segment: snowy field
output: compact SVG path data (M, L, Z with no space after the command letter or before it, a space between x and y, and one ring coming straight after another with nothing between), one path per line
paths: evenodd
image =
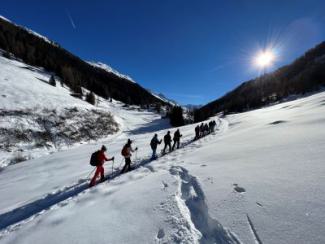
M121 125L122 131L107 138L102 142L89 144L10 166L0 173L0 243L193 243L267 243L276 244L325 243L325 163L325 92L312 96L245 113L232 115L222 119L216 118L218 130L213 134L194 142L189 143L193 137L195 125L180 127L184 147L151 162L147 160L151 153L149 145L152 136L156 130L160 138L166 133L167 123L151 113L126 110L116 106L110 109ZM88 162L91 153L104 143L108 148L107 156L115 156L114 177L92 189L87 189L87 177L92 169ZM137 169L123 175L116 174L121 167L122 158L120 152L127 138L131 138L139 149L133 157ZM107 175L112 172L111 161L105 167Z

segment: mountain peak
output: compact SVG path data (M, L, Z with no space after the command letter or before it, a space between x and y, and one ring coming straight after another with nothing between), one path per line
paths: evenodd
M134 83L136 83L136 81L135 81L129 76L121 73L115 69L110 66L106 64L101 62L92 61L88 61L86 62L95 67L96 67L100 68L110 73L112 73L120 77L121 78L122 78L126 79Z

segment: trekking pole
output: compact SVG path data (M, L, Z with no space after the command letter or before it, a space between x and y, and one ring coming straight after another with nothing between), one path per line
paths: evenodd
M112 168L112 176L113 174L114 170L113 172L114 166L114 160L116 159L113 159Z
M87 175L86 179L88 179L91 174L97 169L95 168Z

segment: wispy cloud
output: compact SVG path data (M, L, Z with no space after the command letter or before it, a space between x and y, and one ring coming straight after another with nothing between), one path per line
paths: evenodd
M66 14L70 22L73 29L76 29L76 26L74 21L69 11L66 9Z
M214 72L222 69L225 68L225 65L217 65L216 67L212 68L212 70L210 71Z
M236 60L223 60L223 63L221 64L219 64L210 69L209 72L216 72L221 70L224 69L228 68L228 66L235 65L240 61Z

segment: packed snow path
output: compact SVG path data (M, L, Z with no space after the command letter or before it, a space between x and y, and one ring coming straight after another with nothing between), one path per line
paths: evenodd
M325 92L308 97L245 113L228 116L221 124L220 130L215 135L204 138L128 173L80 193L1 231L1 243L122 243L212 243L217 240L221 243L269 243L273 244L302 243L325 243L325 236L323 230L325 223L325 167L324 163L325 153ZM82 179L92 170L88 164L89 154L101 145L95 144L57 153L41 159L15 165L1 173L0 193L3 198L1 202L1 214L6 213L43 197L50 192L56 192L64 186L70 186L77 183L75 179ZM135 139L134 145L139 147L138 161L150 155L149 142L154 133L151 129L149 133L134 134L130 132L121 134L107 143L109 156L120 155L121 147L129 136ZM194 124L180 129L186 141L194 136ZM42 176L35 180L28 177L29 174ZM158 132L160 138L165 134L166 129ZM139 123L138 128L146 127L146 123ZM127 131L136 131L136 127ZM111 169L109 163L105 169ZM32 162L35 167L28 167Z
M18 223L41 212L49 209L53 206L62 202L70 198L75 197L82 192L89 189L89 178L79 179L78 183L71 186L64 187L64 188L56 192L48 194L41 198L22 206L0 215L0 231L10 226ZM146 159L142 159L135 161L132 165L132 169L134 170L140 167L147 167L148 169L152 169L148 164L154 161L149 157ZM113 168L113 172L106 174L104 183L107 183L108 180L112 180L117 177L121 175L121 167L116 167L118 168ZM180 149L184 148L194 142L193 139L188 140L188 141L181 143ZM166 154L161 154L159 157L161 158L173 152L170 152ZM92 177L94 170L88 175ZM207 135L208 136L215 135L215 131L214 133ZM99 181L98 184L102 184ZM130 172L126 172L125 174Z

